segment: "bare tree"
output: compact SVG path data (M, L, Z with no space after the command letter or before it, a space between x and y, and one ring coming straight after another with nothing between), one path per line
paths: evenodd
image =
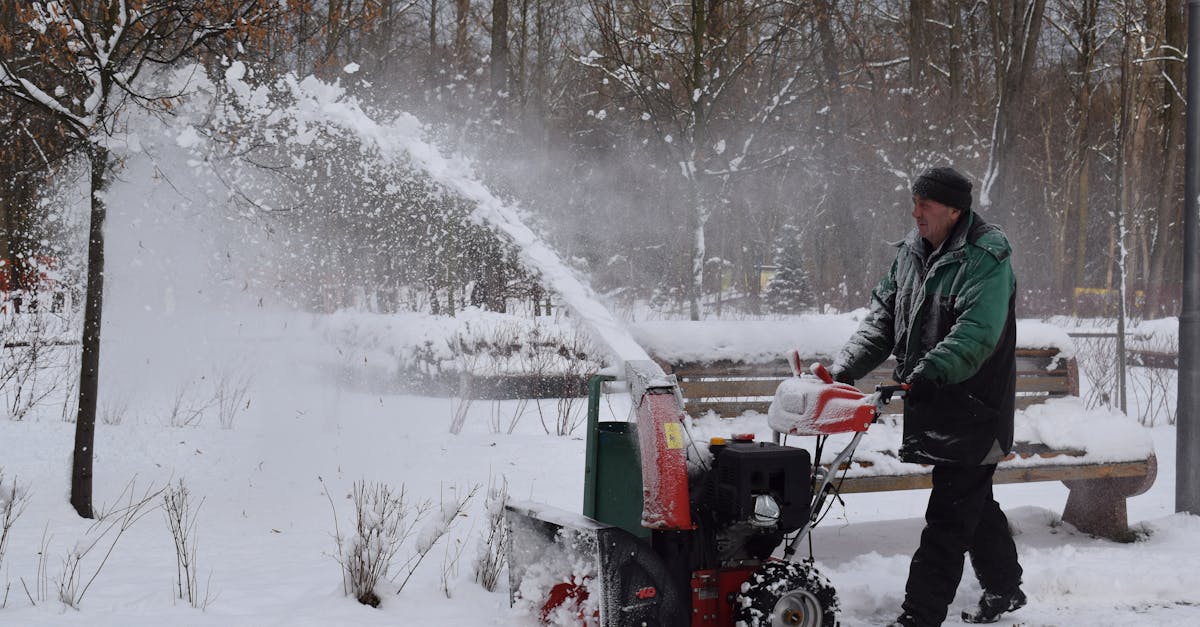
M699 319L707 253L706 226L719 204L723 188L733 177L785 163L794 148L771 141L773 124L779 123L781 112L796 101L800 89L796 67L785 62L785 52L799 32L798 23L806 13L794 3L771 0L718 3L698 0L682 3L653 0L630 2L591 0L591 10L601 49L581 58L584 65L600 72L600 93L614 100L600 114L649 132L666 158L665 166L678 173L686 219L689 256L687 296L690 318ZM621 110L632 112L631 120L616 117Z
M992 22L995 65L995 91L993 124L988 162L980 192L980 204L987 207L997 203L998 196L1007 192L1020 118L1027 104L1028 86L1031 80L1043 22L1046 0L992 0L989 4ZM1013 216L1012 207L1007 207L1008 215Z
M1165 0L1163 27L1163 42L1157 56L1161 57L1161 69L1162 83L1160 109L1162 132L1161 152L1162 178L1155 229L1157 236L1154 241L1147 288L1156 292L1167 290L1166 278L1169 274L1168 268L1180 266L1181 232L1176 226L1181 223L1183 204L1180 194L1180 181L1184 128L1184 78L1187 29L1184 12L1184 0ZM1160 301L1151 304L1157 312L1165 312L1164 302Z
M175 94L149 79L153 69L174 64L222 37L246 32L249 26L266 16L259 0L220 2L201 0L104 0L92 3L48 1L30 2L16 9L15 18L0 30L0 93L24 102L56 121L86 159L90 174L90 227L79 397L72 478L71 503L82 517L92 518L92 459L98 386L104 270L104 192L110 181L115 164L108 148L111 138L119 134L119 114L132 105L166 113Z

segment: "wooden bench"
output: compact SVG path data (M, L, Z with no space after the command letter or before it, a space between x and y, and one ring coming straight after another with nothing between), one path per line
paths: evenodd
M1125 542L1134 538L1127 521L1126 498L1148 491L1156 476L1156 460L1152 453L1145 459L1100 463L1085 458L1086 451L1070 449L1053 449L1041 443L1015 442L1012 453L998 466L994 480L996 484L1044 481L1061 481L1070 489L1062 518L1083 532ZM699 417L713 413L726 419L752 411L766 415L772 397L780 381L791 374L786 359L768 363L749 363L732 361L660 363L667 372L676 375L685 399L685 409L690 416ZM1079 396L1079 378L1074 358L1060 358L1058 349L1017 349L1017 409L1021 410L1052 398ZM853 493L928 488L932 485L929 469L916 466L913 473L886 475L853 472L853 462L840 485L840 492ZM893 365L890 361L857 383L861 390L870 391L879 383L890 383ZM1019 457L1021 463L1007 463Z

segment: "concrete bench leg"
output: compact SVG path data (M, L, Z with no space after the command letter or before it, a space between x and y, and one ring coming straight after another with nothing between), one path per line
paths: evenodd
M1128 527L1127 498L1141 494L1149 489L1156 477L1156 460L1151 456L1148 475L1141 477L1110 477L1063 481L1070 490L1062 519L1083 532L1117 541L1128 542L1134 539Z

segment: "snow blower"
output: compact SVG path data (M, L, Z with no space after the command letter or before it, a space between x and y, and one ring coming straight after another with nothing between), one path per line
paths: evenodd
M796 559L797 548L821 518L827 498L835 492L837 469L848 460L867 429L902 386L879 386L873 395L834 381L824 367L814 363L809 374L801 374L796 352L790 357L794 376L780 384L768 416L776 441L754 441L753 435L711 439L705 451L688 437L679 385L652 361L626 362L626 378L636 409L636 422L599 422L599 402L606 377L594 378L590 385L583 513L577 514L533 503L508 504L510 599L547 624L598 627L658 626L676 627L789 626L830 627L837 624L837 598L834 588L809 560ZM829 434L855 433L849 444L827 465L813 463L809 450L780 443L785 435L816 436L817 457Z

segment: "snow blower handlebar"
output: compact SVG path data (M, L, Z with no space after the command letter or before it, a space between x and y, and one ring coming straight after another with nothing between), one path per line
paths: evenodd
M899 392L901 396L909 390L909 384L898 384L894 385L877 385L875 392L875 405L880 411L883 406L888 404L893 397Z
M873 393L867 395L853 386L835 381L823 364L815 363L808 367L812 377L801 374L798 352L793 351L789 359L795 376L781 384L769 412L768 419L773 429L780 434L827 436L838 433L854 432L851 442L826 466L822 467L820 460L815 460L813 495L808 520L798 533L785 545L784 553L785 559L792 560L800 543L818 522L827 498L837 491L835 485L837 472L848 463L870 424L876 422L887 404L898 395L903 395L909 390L909 384L877 385Z

